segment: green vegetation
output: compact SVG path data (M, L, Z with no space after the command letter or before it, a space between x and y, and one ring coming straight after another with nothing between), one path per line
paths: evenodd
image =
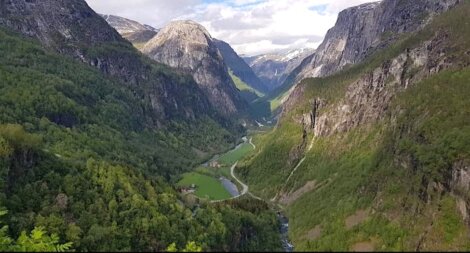
M180 250L177 249L175 243L173 243L169 246L168 247L166 251L169 252L202 252L202 247L198 246L197 246L195 242L188 242L184 249Z
M19 237L15 243L7 234L8 226L3 226L0 230L0 251L5 252L9 251L12 252L64 252L70 250L72 246L72 243L68 243L60 244L58 236L55 233L50 236L47 235L42 227L37 227L32 230L29 236L24 230ZM0 211L0 218L7 214L7 211Z
M253 151L253 146L248 142L241 144L235 149L227 152L215 160L220 164L220 168L207 167L203 166L197 167L194 173L186 173L178 184L180 186L190 187L193 183L197 186L195 194L200 198L215 200L229 199L231 197L227 190L222 186L218 178L223 177L228 178L232 178L230 169L233 164L245 157Z
M239 78L232 73L234 72L230 70L229 73L237 88L241 91L249 91L255 94L256 94L257 97L263 97L264 95L263 93L251 87Z
M213 177L194 172L190 173L182 174L182 180L177 185L182 186L189 187L194 184L196 186L196 190L195 195L201 198L212 200L219 200L231 198L231 196L227 190L223 186L219 180Z
M4 123L24 122L28 130L43 133L49 150L64 157L86 159L91 156L103 156L116 161L123 161L137 167L145 167L147 171L169 177L199 163L221 148L226 149L235 140L234 136L208 117L203 117L194 122L170 121L165 128L157 129L147 127L149 119L142 109L149 106L132 95L133 91L120 84L105 78L96 70L77 63L73 60L46 52L32 42L25 41L0 31L0 49L4 57L0 61L0 75L2 82L0 102L3 106L0 110L0 120ZM207 155L199 157L192 147ZM107 151L111 145L114 149L112 153ZM130 154L130 150L137 151Z
M251 87L239 78L233 74L232 70L229 70L229 72L230 76L235 84L235 85L240 92L241 96L248 102L252 102L259 98L264 96L265 95L261 92Z
M200 167L199 167L195 170L196 172L201 174L210 176L215 178L219 178L222 176L226 178L231 178L230 167L228 166L221 166L221 168L215 168L202 166Z
M250 185L250 190L268 199L280 192L292 192L301 188L311 181L315 181L315 187L285 207L290 219L290 235L298 251L348 251L357 243L368 242L378 251L439 250L468 250L470 246L468 239L469 228L462 218L456 205L457 197L468 201L469 193L461 189L456 189L452 177L452 169L458 164L462 163L468 166L470 159L470 68L469 45L470 22L463 22L470 14L470 2L466 1L454 9L438 17L418 35L407 35L394 45L370 57L362 64L353 66L331 77L305 80L302 84L306 91L294 110L285 115L276 130L258 139L260 153L243 161L242 173ZM335 106L344 96L346 87L358 78L403 52L440 33L445 34L445 40L440 41L448 56L453 60L455 68L435 74L397 94L383 120L366 125L362 125L347 132L316 138L310 151L295 152L304 142L301 125L293 120L308 111L309 100L318 97L328 100L328 105L321 113ZM305 160L286 185L286 178L304 154ZM362 219L354 216L361 210L366 214ZM347 220L354 220L354 225L347 226ZM308 132L307 143L313 138ZM316 228L320 228L317 233L311 233Z
M253 151L253 146L249 143L242 143L237 149L233 150L230 151L224 154L217 159L222 165L230 167L232 165L236 162L240 160L252 151Z
M2 228L0 240L15 243L5 238L20 238L25 250L35 250L44 243L67 251L70 241L75 251L163 251L174 242L177 249L184 249L189 241L205 250L222 251L247 250L279 250L279 241L266 241L278 235L278 223L273 213L267 208L258 211L260 216L241 208L247 200L240 200L238 205L202 205L196 211L185 206L167 180L178 181L180 172L185 172L214 153L228 148L236 139L236 131L223 129L220 123L206 115L187 122L174 115L162 124L155 119L149 110L150 102L140 97L146 91L125 85L78 61L44 50L37 42L0 29L0 79L2 83L0 88L0 204L9 210L4 220L8 227ZM187 85L187 79L159 65L150 65L156 77L175 81L170 85ZM106 45L86 52L97 55L132 55L135 51L118 45ZM32 236L22 232L34 230Z
M249 156L245 162L239 164L239 173L250 186L250 189L256 192L267 199L272 198L271 194L279 188L289 175L291 171L289 167L301 159L294 159L290 157L291 151L299 144L298 141L302 139L302 127L290 121L282 121L275 130L259 138L256 142L261 151L255 156Z

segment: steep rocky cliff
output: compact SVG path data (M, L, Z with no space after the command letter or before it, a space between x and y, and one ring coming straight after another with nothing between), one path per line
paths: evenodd
M468 124L469 115L468 106L470 63L469 22L464 21L470 14L470 3L466 1L442 14L423 15L411 23L406 22L409 11L422 10L441 13L457 1L385 1L346 10L339 18L339 22L345 18L344 13L362 10L369 25L389 21L391 26L383 25L383 30L392 29L396 38L378 40L363 38L355 38L365 44L356 49L365 54L356 58L346 50L348 43L331 43L328 47L336 49L339 44L341 50L334 50L332 56L318 52L310 60L321 59L326 64L317 68L319 77L305 79L299 83L285 103L281 119L275 130L264 138L258 154L247 162L241 170L250 184L250 190L285 205L289 214L291 237L298 250L436 250L461 250L467 247L470 203L468 188L468 166L470 131ZM387 6L387 13L395 13L393 19L382 10L380 16L371 13ZM344 70L330 74L336 68ZM339 242L331 248L331 241ZM357 29L363 31L367 25Z
M221 113L227 116L230 115L243 114L247 112L247 104L241 97L230 76L222 56L213 39L204 27L192 21L176 21L169 24L165 27L151 40L142 48L142 52L158 62L162 63L181 70L192 75L197 83L207 96L214 107Z
M155 36L160 30L148 25L144 25L132 20L113 15L101 15L108 23L110 25L117 30L119 34L120 34L138 48L142 46Z
M237 77L241 80L254 89L260 92L265 93L269 91L269 87L266 86L256 75L250 67L233 49L229 44L223 41L219 40L213 40L222 55L225 63L230 69L236 77Z
M178 119L191 120L200 116L209 115L216 116L206 97L190 77L164 66L156 64L143 57L101 17L88 7L85 1L79 0L37 1L19 0L0 1L0 25L37 39L47 48L62 54L71 56L85 63L95 67L107 75L118 79L132 89L136 97L144 101L149 101L150 108L143 108L151 125L162 126L167 119Z
M113 29L83 1L76 0L68 1L63 0L55 1L37 1L15 0L0 1L0 25L5 26L20 32L25 35L37 38L46 46L54 49L60 52L71 54L76 57L82 56L83 52L82 46L94 46L104 42L123 42L121 36Z
M329 30L323 42L319 47L314 56L304 61L296 71L295 76L292 80L297 82L307 77L320 77L329 75L342 69L346 66L360 62L366 57L378 49L383 48L392 43L402 34L415 32L428 23L430 19L437 14L443 12L460 1L456 0L421 0L413 1L391 0L365 4L347 9L340 13L336 24L333 28Z

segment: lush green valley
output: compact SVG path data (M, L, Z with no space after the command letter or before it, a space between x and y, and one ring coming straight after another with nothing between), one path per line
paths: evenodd
M0 1L0 251L93 251L244 252L267 251L470 251L470 243L470 11L470 0L429 0L403 1L387 0L349 8L339 13L337 23L326 35L323 43L294 70L281 87L271 90L227 43L212 38L208 29L193 21L176 21L159 30L153 28L153 36L143 49L147 56L137 50L82 0ZM125 32L137 28L131 24L114 24ZM244 37L234 31L228 34L241 41ZM287 48L291 38L278 39ZM240 44L233 48L250 49L249 45ZM138 24L143 30L152 28Z
M158 251L165 250L174 243L176 248L182 249L191 241L204 250L236 250L279 249L278 223L274 214L266 207L253 210L251 200L239 200L227 205L210 205L202 203L193 210L184 203L168 182L176 182L182 172L189 171L196 165L216 152L227 149L234 143L239 133L223 129L219 123L208 117L200 117L191 122L175 119L158 128L149 123L148 106L149 101L138 99L130 87L102 74L97 70L66 56L62 56L42 48L37 42L2 29L0 35L0 105L0 159L1 187L0 206L9 212L0 219L9 227L3 227L0 241L6 233L11 238L18 238L18 245L22 245L21 233L32 231L35 227L60 238L56 244L72 242L71 248L78 251ZM162 65L153 64L161 75L172 75L172 71ZM33 250L34 247L18 248L12 244L9 250ZM185 77L180 77L181 85L188 81Z

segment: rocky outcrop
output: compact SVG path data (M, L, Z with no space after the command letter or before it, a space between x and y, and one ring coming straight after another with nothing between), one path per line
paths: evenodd
M298 67L305 58L314 53L314 49L305 48L301 49L292 50L286 53L267 54L251 57L244 57L245 61L248 63L255 73L265 84L270 90L274 90L283 84L286 80L288 76L294 69Z
M460 212L462 217L466 222L470 224L470 217L469 213L470 209L470 163L467 161L457 161L452 167L451 174L452 172L451 178L449 184L450 189L455 196L457 201L457 207Z
M236 77L237 77L241 80L254 89L263 93L269 92L269 89L256 75L250 67L233 49L229 44L223 41L219 40L214 40L215 44L221 53L225 63L230 69Z
M243 114L247 111L247 103L242 99L229 74L228 69L223 60L222 56L213 39L204 27L192 21L177 21L169 24L164 28L151 40L142 48L142 52L156 61L181 70L192 75L199 86L204 92L209 99L212 105L221 113L227 116Z
M171 119L191 120L206 115L218 117L206 97L190 77L167 67L158 65L147 60L127 41L101 17L97 14L82 0L7 0L0 2L0 26L19 32L25 35L39 40L44 47L75 58L98 69L105 74L118 80L132 90L135 96L142 101L148 101L149 108L142 108L148 118L149 125L156 126L161 126Z
M434 38L413 49L407 50L396 57L383 63L378 67L373 70L362 75L355 81L347 85L344 97L337 102L332 103L329 101L319 98L312 99L309 103L312 108L310 112L304 115L304 118L314 120L304 120L304 122L310 122L310 127L316 136L326 136L341 132L345 132L360 125L375 122L386 117L392 100L399 92L405 89L431 75L449 68L455 64L450 57L445 54L445 34L437 34ZM301 84L293 93L286 105L285 109L286 111L295 106L302 96L298 90L304 89ZM321 113L318 112L321 107Z
M8 0L0 2L0 25L11 28L25 35L39 39L43 45L61 52L71 54L77 57L83 54L82 46L90 47L105 42L119 42L123 41L121 36L113 29L83 1L79 0L56 0L58 1L46 0L42 1L36 0Z
M112 15L101 15L106 21L110 25L123 37L132 43L134 46L139 47L146 43L151 39L158 33L158 31L160 30L148 25L144 25L132 20Z
M291 81L296 82L308 77L324 77L340 70L347 66L360 62L372 53L393 43L401 34L414 32L422 28L436 14L443 12L459 2L458 0L385 0L380 2L370 3L347 9L340 13L336 24L333 28L329 30L323 42L312 57L302 63L295 72L296 76Z
M414 32L423 28L435 14L445 11L460 1L455 0L437 1L430 0L408 1L385 0L381 2L365 4L342 11L334 28L330 29L323 43L312 56L306 58L298 69L297 81L305 76L316 77L323 77L334 73L351 64L356 64L375 51L385 47L396 41L401 33ZM334 104L321 98L321 94L316 98L309 101L313 108L317 108L316 103L321 100L322 113L312 121L315 125L308 128L314 130L316 136L325 136L340 132L347 131L361 124L376 121L383 118L388 109L390 102L396 93L432 74L448 68L454 64L451 57L446 56L445 40L447 35L442 31L430 40L412 50L406 49L396 57L385 62L375 69L364 74L347 86L344 98ZM283 109L284 113L291 111L303 98L305 87L299 85L294 89L286 102ZM310 112L303 116L309 118Z

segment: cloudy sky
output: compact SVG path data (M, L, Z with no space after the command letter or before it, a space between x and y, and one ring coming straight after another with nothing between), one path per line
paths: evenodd
M134 20L160 28L174 20L189 19L199 22L207 28L213 37L226 41L240 54L253 55L270 52L308 47L315 48L320 44L328 29L334 25L338 12L345 8L374 0L86 0L95 11L104 14L113 14Z

